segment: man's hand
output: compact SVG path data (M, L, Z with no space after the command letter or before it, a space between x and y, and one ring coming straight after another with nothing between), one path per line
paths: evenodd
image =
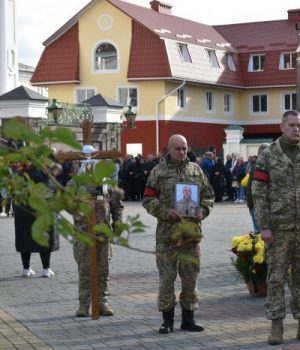
M204 215L202 211L200 209L199 213L193 218L197 221L200 221L204 219Z
M274 236L271 230L269 229L266 229L262 230L261 234L262 240L266 243L272 243L274 240Z
M179 220L181 219L181 215L175 210L177 209L168 209L167 211L170 218L174 220Z

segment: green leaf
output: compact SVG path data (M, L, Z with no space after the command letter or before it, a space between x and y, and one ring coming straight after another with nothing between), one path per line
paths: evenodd
M62 211L64 208L64 203L61 194L55 194L57 195L53 195L49 200L48 198L48 205L50 209L50 210L58 212Z
M114 174L116 170L116 168L114 162L110 160L103 160L96 164L94 176L96 183L102 183L104 178L108 177L108 178Z
M29 199L28 202L31 208L32 208L38 212L43 212L47 210L48 210L48 205L47 201L43 198L40 197L35 194L32 194Z
M141 233L146 231L142 228L134 228L136 229L131 229L131 232L134 233Z
M90 213L91 208L90 207L87 203L80 203L79 207L82 212L83 212L86 217L88 217Z
M121 235L124 231L128 231L130 226L126 223L119 223L116 226L115 230L114 228L114 236L118 237L122 236Z
M32 236L33 240L37 242L38 244L42 246L47 247L49 246L49 236L47 232L47 230L51 227L48 223L48 219L47 215L42 215L38 217L37 217L32 226Z
M77 142L75 134L69 129L60 127L59 127L53 132L52 133L49 129L44 131L44 134L48 136L51 140L56 142L60 142L78 150L81 150L82 146L81 144Z
M107 237L111 237L112 235L112 231L107 224L101 223L102 224L98 224L93 227L93 232L98 233L102 233Z
M191 263L196 265L200 264L199 263L198 259L194 257L189 254L181 253L179 253L178 256L179 261L181 261L183 263Z

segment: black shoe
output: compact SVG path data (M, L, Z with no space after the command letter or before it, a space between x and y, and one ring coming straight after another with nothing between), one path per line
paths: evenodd
M204 327L200 326L202 325L197 325L194 320L194 311L192 310L182 309L182 318L181 329L195 332L200 332L204 330Z
M164 321L159 329L159 333L162 334L167 334L173 331L174 329L174 308L173 308L168 311L164 311L162 312L163 318Z

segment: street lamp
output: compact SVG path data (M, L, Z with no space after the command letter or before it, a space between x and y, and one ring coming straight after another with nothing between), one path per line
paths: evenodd
M110 133L110 141L112 144L116 144L118 150L119 146L119 137L121 133L122 132L126 129L129 129L136 128L135 122L136 116L137 115L136 111L132 110L132 106L129 105L123 109L123 111L121 115L121 124L120 122L110 123L108 129ZM125 118L125 122L123 125L122 120L123 115Z
M137 113L136 113L132 110L132 106L130 104L125 111L123 113L126 119L127 125L128 126L123 126L129 128L134 128L136 127L135 122L136 117Z
M58 119L60 116L63 108L58 105L56 99L52 99L51 104L47 107L48 113L53 119L55 124L58 124Z

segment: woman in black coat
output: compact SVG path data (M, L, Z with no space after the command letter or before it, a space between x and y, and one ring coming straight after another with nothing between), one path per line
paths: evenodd
M49 246L45 247L40 245L32 239L31 228L35 218L31 207L24 208L20 206L14 205L15 240L16 250L21 253L21 257L23 266L23 276L26 277L34 276L35 274L34 270L30 266L31 253L39 253L40 255L43 268L42 277L51 277L55 273L51 270L50 265L51 252L55 251L59 249L59 236L53 229L48 231L49 239ZM25 173L29 174L30 179L36 183L41 182L48 185L48 176L41 171L33 168L27 168L17 172L17 174L21 176Z
M212 186L214 191L215 197L215 202L221 202L222 200L224 188L225 181L224 178L224 166L222 161L221 158L217 158L216 162L211 171Z

